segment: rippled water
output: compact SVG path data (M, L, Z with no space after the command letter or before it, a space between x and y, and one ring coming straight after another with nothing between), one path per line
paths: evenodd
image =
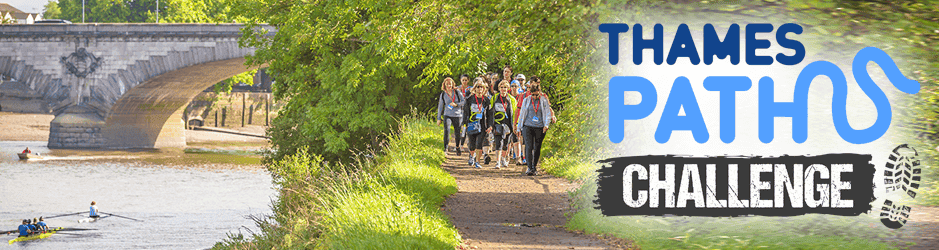
M24 249L198 249L209 248L228 234L258 230L248 215L271 214L269 204L275 196L270 177L265 171L217 170L197 168L174 168L122 162L53 160L24 162L16 160L16 153L28 146L35 152L45 153L44 142L0 142L0 227L0 231L13 230L26 218L87 211L91 201L97 201L99 211L144 220L139 222L116 217L105 218L93 223L77 223L87 214L46 219L46 223L51 227L83 228L95 230L58 233L47 239L7 244L15 235L0 235L0 246Z

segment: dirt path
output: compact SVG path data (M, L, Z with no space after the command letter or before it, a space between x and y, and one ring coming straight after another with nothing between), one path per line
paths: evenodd
M908 223L900 229L900 240L916 243L910 247L909 250L930 250L939 249L939 207L913 206Z
M534 177L522 175L523 167L511 164L509 168L494 169L494 162L477 169L467 165L468 155L458 156L452 152L448 152L446 161L442 167L455 177L459 191L447 199L444 209L464 239L464 249L610 249L617 248L594 237L566 231L563 227L566 221L564 213L569 211L569 200L566 192L575 186L563 179L540 173Z

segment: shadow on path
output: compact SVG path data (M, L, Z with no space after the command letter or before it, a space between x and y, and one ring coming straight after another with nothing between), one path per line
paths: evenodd
M507 168L494 169L494 162L477 169L467 164L468 154L457 156L452 152L447 152L447 160L442 167L455 177L459 191L448 198L443 208L463 238L465 248L494 249L613 249L618 248L594 237L566 231L563 227L566 221L565 213L569 211L570 202L567 192L576 186L566 180L541 173L537 176L523 176L523 166L512 164Z

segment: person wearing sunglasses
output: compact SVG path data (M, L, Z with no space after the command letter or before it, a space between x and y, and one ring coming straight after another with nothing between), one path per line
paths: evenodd
M470 153L469 164L477 168L482 168L477 159L482 156L484 151L482 149L488 133L491 132L491 128L492 122L489 113L492 111L489 109L490 99L485 95L488 91L488 86L482 78L476 78L473 89L474 95L466 98L463 108L463 112L464 116L463 123L466 127L466 133L468 137L469 151Z
M552 112L547 98L542 97L541 86L536 84L532 84L529 90L530 94L522 102L519 116L516 127L518 133L522 133L524 138L525 146L525 155L528 160L525 174L530 176L536 174L538 164L540 156L541 145L551 123Z

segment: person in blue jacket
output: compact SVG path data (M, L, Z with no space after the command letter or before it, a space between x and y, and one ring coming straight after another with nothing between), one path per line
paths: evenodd
M38 230L43 232L48 231L48 228L45 222L44 221L43 217L39 217L38 220L38 222L36 224Z
M22 222L22 224L18 227L19 233L19 237L24 237L29 236L30 233L32 233L32 231L30 228L28 219L24 219Z

